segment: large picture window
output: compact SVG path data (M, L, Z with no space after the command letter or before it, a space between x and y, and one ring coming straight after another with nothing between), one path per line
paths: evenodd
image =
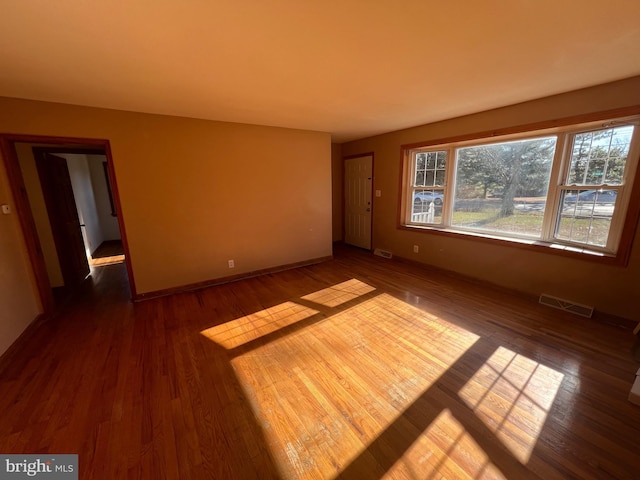
M404 148L404 183L402 225L427 230L441 230L560 247L605 255L615 255L618 249L639 156L640 130L636 117L536 131L524 132L498 138L485 138Z
M537 237L541 235L552 164L557 141L556 137L545 137L484 145L464 147L457 150L456 180L451 221L451 225L459 227L520 236Z

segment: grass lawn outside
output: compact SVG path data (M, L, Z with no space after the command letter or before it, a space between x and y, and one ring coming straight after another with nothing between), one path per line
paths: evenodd
M513 215L505 217L499 217L499 209L492 209L479 212L453 211L452 226L465 227L476 230L498 233L507 233L539 238L542 230L543 212L515 211ZM584 216L562 215L556 235L557 239L575 241L591 245L606 246L611 222L611 217L590 217Z
M456 202L450 225L456 227L462 227L482 232L499 234L503 233L533 238L541 238L544 210L544 203L536 199L521 199L526 201L517 202L513 214L505 217L500 217L500 200L477 200ZM606 246L610 228L612 212L594 209L577 208L569 210L561 214L555 238L589 245ZM434 210L432 222L428 221L426 210L414 208L412 220L417 223L434 224L442 224L442 207L438 206Z

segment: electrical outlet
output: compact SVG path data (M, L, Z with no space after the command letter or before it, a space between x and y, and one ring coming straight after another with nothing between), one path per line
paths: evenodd
M234 260L230 259L232 260L228 260L228 267L231 269L235 267L235 263Z
M413 252L415 253L419 253L419 247L418 245L414 245L413 248Z

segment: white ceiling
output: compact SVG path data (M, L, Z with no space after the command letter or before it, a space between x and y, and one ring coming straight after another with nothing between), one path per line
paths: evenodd
M143 112L332 132L334 141L340 142L494 108L619 79L640 75L640 0L626 0L300 0L4 0L0 5L0 95Z

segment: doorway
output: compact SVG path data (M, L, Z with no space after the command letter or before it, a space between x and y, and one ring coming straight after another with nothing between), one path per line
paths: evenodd
M102 266L124 261L131 295L136 295L133 280L113 165L108 141L13 135L0 135L0 145L15 203L15 211L19 218L38 291L45 315L53 313L56 308L56 300L69 296L91 275ZM94 256L101 257L94 263Z
M371 249L372 218L372 188L373 166L373 153L344 158L345 173L344 177L345 191L345 243L369 250Z

